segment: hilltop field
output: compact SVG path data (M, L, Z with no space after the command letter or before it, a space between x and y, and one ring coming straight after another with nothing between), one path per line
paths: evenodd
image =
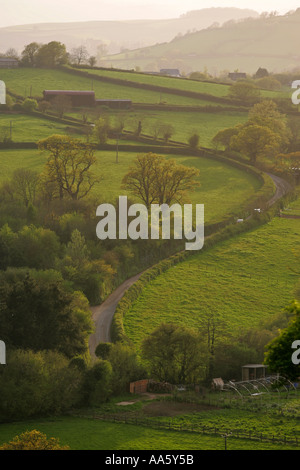
M123 319L124 329L139 356L143 339L162 323L166 322L201 330L212 315L218 323L218 345L223 341L234 345L240 336L282 312L299 290L295 249L299 244L300 218L285 218L299 215L299 199L287 204L270 219L264 213L250 220L261 224L236 235L237 220L240 216L251 217L258 198L271 199L276 189L271 178L258 169L249 169L249 159L241 154L235 155L234 161L215 149L212 139L219 131L247 121L250 106L232 101L228 93L233 85L154 76L134 72L103 69L39 69L21 68L17 70L0 70L0 79L5 81L11 102L10 109L0 109L0 157L1 165L0 184L8 182L16 169L24 168L41 173L47 160L47 152L38 150L36 142L54 134L67 135L96 144L94 174L102 180L92 188L93 201L114 203L119 195L131 195L122 188L122 180L131 167L138 153L161 153L181 164L200 170L199 187L187 195L193 204L205 204L205 223L214 225L231 219L227 238L171 267L150 281L127 310ZM0 423L0 445L25 430L37 429L60 438L62 444L70 445L71 449L186 449L224 449L224 436L215 432L194 434L180 429L181 425L220 427L233 433L229 445L232 449L271 450L295 448L299 434L299 399L288 396L263 406L260 400L252 401L249 408L219 401L211 405L209 401L198 405L178 400L175 404L166 397L149 402L148 398L120 392L120 396L106 396L103 403L79 410L77 415L42 417L31 416L22 422ZM109 281L102 280L106 297L128 273L135 274L146 267L134 264L135 249L109 246L106 253L104 243L96 247L94 240L89 240L94 258L87 261L84 240L77 238L79 245L79 264L69 267L68 289L78 274L77 290L81 290L81 271L96 283L96 276L92 270L94 260L98 271L111 265L117 268L117 275L111 270ZM60 118L53 110L25 112L21 102L29 96L41 102L44 89L94 90L97 98L133 100L131 109L117 110L107 108L67 109ZM122 133L111 132L104 144L99 144L94 136L85 134L86 125L94 125L99 118L108 119L113 130L122 121ZM166 426L170 419L177 430L138 425L138 418L157 420ZM286 88L276 92L261 90L261 97L284 100L288 96ZM173 129L169 140L155 134L155 127L163 124L171 125ZM194 132L199 135L199 149L192 149L188 140ZM251 433L268 433L269 440L251 440ZM65 230L62 248L70 251L70 234ZM99 419L106 413L114 413L120 422ZM250 437L243 439L234 433L241 428L246 430ZM0 220L10 220L8 201ZM120 407L117 402L134 400L132 408ZM280 442L272 441L272 431L283 438ZM76 228L77 218L67 214L72 219L69 227ZM126 416L137 419L129 424L122 420ZM63 267L64 262L73 263L70 256L60 260ZM295 441L284 444L285 434ZM136 134L137 123L141 123L141 135ZM24 219L35 214L26 209ZM8 230L5 234L13 242L14 238ZM168 410L177 408L175 413L168 415ZM184 96L188 92L193 92L196 96ZM86 221L80 219L79 229Z

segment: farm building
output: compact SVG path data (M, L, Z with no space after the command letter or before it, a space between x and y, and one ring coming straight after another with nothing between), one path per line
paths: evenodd
M88 107L95 106L96 101L95 98L95 91L83 91L61 90L46 90L43 92L44 100L51 102L54 99L59 96L65 96L70 98L72 103L72 107L79 107L83 106Z
M264 378L266 374L266 369L268 368L264 365L260 364L249 364L242 367L242 379L243 381L259 379Z
M231 80L235 81L243 79L246 79L247 77L246 73L235 72L233 73L229 73L228 76Z
M11 58L0 58L0 68L17 68L19 65L19 63L17 59Z
M166 75L173 77L181 77L179 69L161 69L159 74Z
M121 99L97 99L96 101L96 105L99 106L106 106L110 108L117 109L128 109L131 107L132 103L132 101L131 100Z

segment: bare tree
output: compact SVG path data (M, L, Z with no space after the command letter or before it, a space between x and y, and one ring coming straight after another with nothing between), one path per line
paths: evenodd
M71 60L75 62L78 65L80 65L86 62L88 58L88 52L85 46L82 45L78 47L72 49L71 54Z

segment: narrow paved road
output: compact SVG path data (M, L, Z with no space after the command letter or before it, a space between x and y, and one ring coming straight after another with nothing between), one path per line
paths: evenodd
M123 283L99 306L91 307L92 314L92 318L95 324L95 332L90 336L89 343L89 347L91 356L95 358L95 350L97 345L101 342L111 342L110 331L112 320L117 306L121 299L125 293L140 277L142 273L134 276L127 280Z
M276 191L273 197L268 201L267 206L267 207L271 207L275 202L289 192L292 188L290 184L288 182L281 178L272 174L268 173L267 173L272 179L276 187Z
M92 318L95 324L95 333L89 337L89 347L91 356L95 358L95 349L99 342L111 342L110 329L113 318L117 305L125 293L140 277L143 274L141 273L127 280L118 287L101 305L91 308L92 314ZM291 185L280 177L271 174L267 174L272 178L276 187L276 191L273 197L267 202L267 207L271 207L275 202L291 190Z

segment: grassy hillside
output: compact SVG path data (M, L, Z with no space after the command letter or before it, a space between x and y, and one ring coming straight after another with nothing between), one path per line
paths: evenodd
M251 327L258 326L261 321L280 311L292 300L298 276L291 271L298 266L293 251L299 237L300 220L275 218L266 225L258 229L222 243L211 249L197 254L190 259L169 269L147 285L138 299L126 314L124 324L126 333L138 346L144 337L162 322L171 322L197 328L205 322L205 316L214 312L222 323L222 339L229 335L236 336Z
M120 67L129 69L139 66L143 70L155 70L154 67L163 68L176 66L183 71L196 70L203 70L206 66L211 73L217 73L225 69L232 71L238 69L245 72L253 73L260 67L265 67L271 71L281 71L287 69L291 69L299 66L298 56L295 47L299 33L300 19L300 10L293 14L269 18L252 19L234 24L229 24L219 28L211 28L176 38L170 42L111 56L106 58L106 63L115 67Z
M205 218L207 222L216 222L233 213L237 213L240 206L259 189L260 183L255 177L223 163L203 158L174 156L168 155L179 163L198 168L200 172L200 187L190 195L192 203L204 203L206 212ZM115 164L116 158L115 152L103 151L96 152L97 161L94 173L104 178L94 189L94 194L100 201L113 202L121 195L125 193L121 188L122 179L136 156L136 152L119 152L119 164ZM28 168L40 172L47 158L47 154L34 150L0 150L1 171L0 182L8 179L16 168Z
M178 18L160 19L152 19L113 21L101 21L99 17L99 10L95 13L90 11L90 17L97 20L89 21L71 22L69 18L67 23L57 22L58 18L47 23L38 23L39 20L33 21L34 25L30 24L12 26L0 29L1 53L12 47L21 52L26 44L33 42L44 43L55 40L65 43L69 49L77 46L86 45L91 55L97 53L97 45L105 44L110 53L119 52L121 48L135 48L173 39L179 33L183 34L190 30L198 30L208 27L215 22L223 23L229 20L250 17L257 17L258 13L252 10L235 8L209 8L190 12ZM9 3L6 7L6 14L15 7ZM11 17L15 17L15 11L11 11Z
M22 68L15 70L3 69L0 73L0 79L5 82L8 90L21 96L25 97L31 95L34 97L42 97L44 89L65 90L94 90L97 99L129 99L136 103L148 103L157 104L163 101L169 104L186 105L198 105L198 106L210 104L206 101L180 96L153 91L106 83L74 75L59 70L33 69Z

